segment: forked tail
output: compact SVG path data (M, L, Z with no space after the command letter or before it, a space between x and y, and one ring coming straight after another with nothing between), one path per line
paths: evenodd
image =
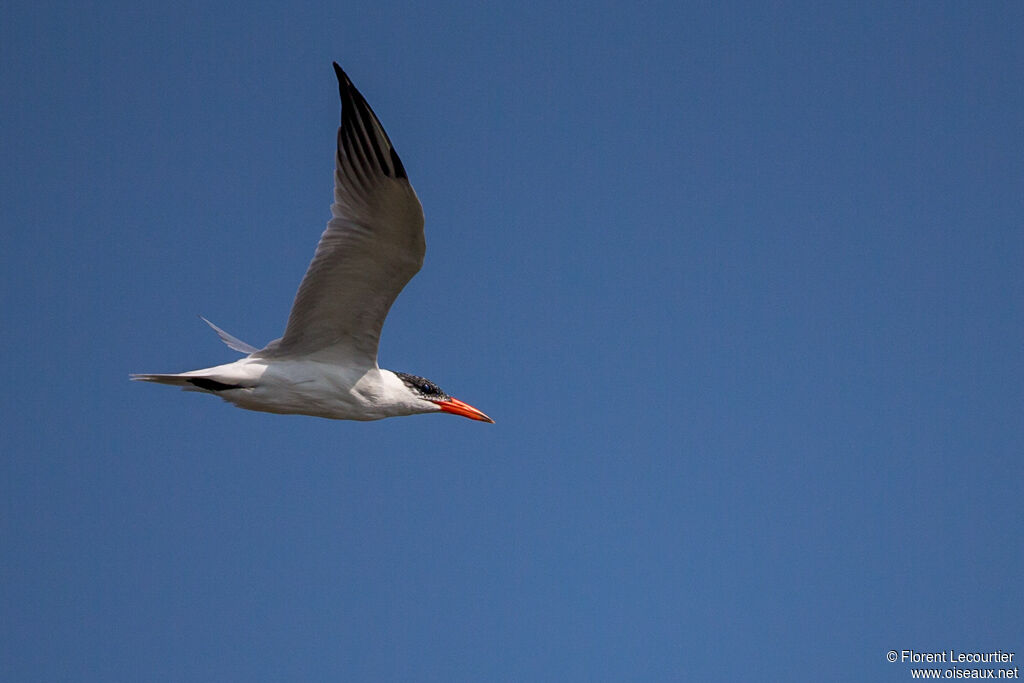
M206 377L193 376L178 374L131 374L130 379L136 381L144 381L176 386L189 391L202 391L215 393L226 390L246 388L242 385L225 383Z
M253 376L244 372L226 370L245 363L245 359L225 366L172 374L130 374L130 380L151 382L180 387L185 390L215 393L236 389L251 388L260 373ZM231 349L250 355L258 350L221 329L205 318L201 317Z
M237 338L223 330L202 316L199 317L215 331L220 338L229 348L248 355L257 352L259 349Z

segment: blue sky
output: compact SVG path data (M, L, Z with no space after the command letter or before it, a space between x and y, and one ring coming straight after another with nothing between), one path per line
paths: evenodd
M909 666L885 662L888 649L1024 652L1022 445L1024 441L1024 49L1020 3L582 3L143 4L9 3L0 10L0 198L4 355L0 593L0 678L7 680L517 680L907 680ZM197 317L201 314L254 345L280 336L296 288L329 215L338 98L331 60L346 68L385 124L426 210L428 251L425 267L396 302L383 332L381 366L423 375L497 419L495 426L433 414L364 424L247 413L212 398L127 382L128 372L174 372L235 359Z

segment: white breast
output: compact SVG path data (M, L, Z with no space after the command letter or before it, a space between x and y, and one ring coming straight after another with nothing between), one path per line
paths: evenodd
M332 419L369 420L437 411L437 406L414 396L394 373L376 368L360 369L309 360L292 360L244 359L233 365L246 364L241 373L251 378L256 374L253 364L262 366L258 379L252 388L219 393L220 397L245 409L282 414L303 414Z

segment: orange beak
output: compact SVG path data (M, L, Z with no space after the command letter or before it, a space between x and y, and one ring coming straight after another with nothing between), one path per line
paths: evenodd
M449 398L448 400L434 401L442 411L485 422L494 423L494 421L482 412L471 406L455 398Z

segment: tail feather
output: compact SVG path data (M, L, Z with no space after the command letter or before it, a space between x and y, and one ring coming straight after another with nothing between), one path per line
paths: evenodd
M146 381L174 386L178 386L187 391L200 391L216 393L222 391L234 389L247 388L243 385L226 383L207 377L176 374L131 374L130 379L136 381Z
M190 385L190 377L185 376L178 374L131 374L130 379L134 381L142 381L151 382L175 386L180 386L185 387Z
M223 330L201 315L200 318L210 326L227 346L232 349L245 354L251 354L257 352L259 349L237 338Z

